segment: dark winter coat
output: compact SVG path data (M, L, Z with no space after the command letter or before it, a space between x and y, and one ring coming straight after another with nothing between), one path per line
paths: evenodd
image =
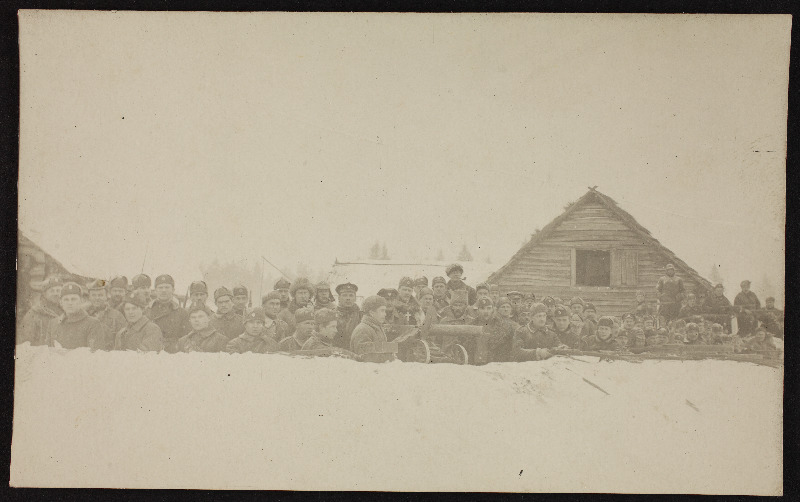
M191 331L191 326L189 322L189 315L187 311L179 306L176 301L163 302L155 301L145 310L144 315L160 328L162 336L165 351L172 353L177 351L176 345L179 338L183 337Z
M507 320L493 314L487 321L473 320L472 325L483 326L483 335L470 342L471 347L467 347L468 353L471 354L474 363L479 364L494 362L507 362L511 360L511 347L515 330L518 326L513 321Z
M213 327L210 326L200 331L192 331L177 341L176 348L178 352L220 352L224 350L229 340L228 337Z
M554 332L546 328L541 328L533 329L530 325L521 326L515 331L512 343L511 356L514 361L526 361L539 360L535 349L548 348L554 348L560 344L558 337Z
M352 333L350 350L359 355L374 351L373 344L376 342L386 342L387 338L382 326L369 315L364 315L361 320Z
M56 341L62 348L71 349L82 347L89 347L93 350L104 349L110 336L108 327L95 318L88 315L83 309L72 315L64 315L53 321L51 325L48 345L55 346Z
M294 333L292 335L285 338L279 342L279 351L296 351L302 349L302 344L294 337Z
M228 342L225 349L229 353L247 353L245 352L262 353L277 352L279 349L278 343L268 332L264 332L260 335L252 336L246 333L243 333Z
M750 310L760 309L761 305L759 300L756 294L752 291L740 291L736 296L734 300L734 306L741 307Z
M29 342L33 345L47 345L51 324L63 314L63 310L57 305L43 300L42 302L31 307L24 316L21 322L19 331L17 333L17 344Z
M363 314L357 305L350 307L337 306L337 335L333 341L333 345L337 347L349 350L352 333L356 327L361 321Z
M571 348L578 348L580 341L580 334L577 330L577 326L571 323L570 323L565 331L561 332L556 328L552 330L556 335L561 343Z
M108 305L103 309L90 308L87 312L89 315L97 319L109 328L108 337L105 345L104 350L113 350L117 333L122 329L126 327L127 322L123 314L118 310Z
M211 318L209 326L214 328L225 336L229 340L235 338L244 331L244 328L241 317L232 310L225 314L221 314L215 313Z
M295 331L296 327L296 322L295 317L292 310L291 312L288 308L284 308L278 313L277 318L285 323L287 327L285 336L288 336Z
M163 339L161 330L156 324L149 320L146 316L142 316L136 323L128 325L117 333L114 348L116 350L159 351L163 350Z
M595 334L595 335L586 336L581 340L580 349L588 351L614 351L619 349L618 345L613 337L609 337L609 339L604 341L602 340Z

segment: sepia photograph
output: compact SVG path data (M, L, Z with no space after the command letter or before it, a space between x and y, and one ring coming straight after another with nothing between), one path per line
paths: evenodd
M787 122L791 15L184 12L19 10L19 144L16 327L10 485L14 487L757 495L783 495L784 332Z

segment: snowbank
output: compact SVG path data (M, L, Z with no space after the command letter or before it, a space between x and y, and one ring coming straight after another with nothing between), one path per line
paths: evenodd
M642 363L582 361L564 358L520 364L493 364L482 367L402 363L370 364L330 358L308 359L274 355L91 353L85 350L66 351L18 346L11 476L12 486L58 486L401 490L665 492L744 494L780 494L782 490L782 369L728 361L646 361Z

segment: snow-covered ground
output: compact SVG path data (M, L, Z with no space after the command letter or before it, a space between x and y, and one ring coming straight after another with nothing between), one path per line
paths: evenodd
M403 363L371 364L331 358L306 359L275 355L89 353L86 349L67 352L25 345L17 348L15 403L11 474L12 486L160 487L389 490L671 492L743 494L780 494L782 490L782 369L730 361L645 361L641 363L582 361L558 357L546 361L473 367Z

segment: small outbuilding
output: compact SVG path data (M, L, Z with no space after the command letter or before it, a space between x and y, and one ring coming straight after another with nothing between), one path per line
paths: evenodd
M559 297L566 302L576 296L595 304L600 315L620 315L631 310L636 304L635 293L639 290L644 291L648 300L654 304L656 300L656 286L668 263L674 264L677 275L683 279L687 292L694 292L701 298L711 291L712 285L656 239L614 200L591 187L586 194L567 207L565 211L533 236L505 265L491 275L487 281L498 285L502 294L515 290L525 293L532 292L539 299L549 296Z

